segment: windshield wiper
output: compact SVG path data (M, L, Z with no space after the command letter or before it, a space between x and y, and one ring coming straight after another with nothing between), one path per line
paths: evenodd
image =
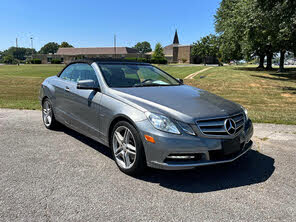
M139 83L136 84L132 87L146 87L159 86L163 86L165 85L155 83L143 84L137 84Z

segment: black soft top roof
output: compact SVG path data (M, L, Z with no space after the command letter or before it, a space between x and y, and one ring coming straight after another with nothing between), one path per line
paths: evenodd
M91 64L95 62L99 64L129 64L146 65L152 65L148 63L139 62L137 61L133 61L121 59L97 59L93 58L95 59L85 59L77 60L70 62L67 66L71 64L78 63L86 63L91 65Z
M69 65L77 63L85 63L90 65L95 62L99 64L97 65L104 64L128 64L145 65L150 65L152 64L140 62L134 61L125 60L121 59L99 59L93 58L95 59L86 59L76 60L69 63L56 75L58 76L62 75L61 74Z

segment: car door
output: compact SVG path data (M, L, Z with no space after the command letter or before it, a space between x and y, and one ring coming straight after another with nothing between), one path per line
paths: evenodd
M71 115L71 100L68 98L71 98L71 91L72 93L76 86L74 75L73 76L76 64L71 64L63 70L63 71L56 80L54 85L55 87L55 104L54 106L56 115L59 120L66 123L70 124L72 118Z
M77 82L81 80L93 80L98 87L99 87L98 79L96 73L93 68L89 64L83 63L77 63L75 67L73 75L75 80L74 80L76 85L69 93L69 100L71 100L67 103L71 106L67 108L69 109L72 117L73 117L71 124L79 131L89 136L98 138L100 137L100 133L98 129L99 123L100 102L102 95L102 93L96 90L82 89L77 89Z

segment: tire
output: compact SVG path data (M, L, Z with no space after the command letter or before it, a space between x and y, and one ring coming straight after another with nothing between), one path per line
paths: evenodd
M144 149L142 141L138 132L133 125L125 121L121 121L116 123L112 131L110 145L112 151L112 155L119 169L123 172L127 174L133 176L141 175L146 168L146 161Z
M58 123L55 118L53 111L53 107L52 104L48 98L45 98L42 104L42 118L44 125L47 129L56 129L58 127Z

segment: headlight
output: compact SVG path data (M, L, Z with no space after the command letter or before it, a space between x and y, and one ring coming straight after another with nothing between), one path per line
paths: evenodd
M242 106L241 106L245 114L246 122L248 119L248 113L247 109Z
M162 115L148 112L145 113L148 119L155 128L159 130L175 134L180 134L179 130L178 129L174 123L167 117Z
M184 132L190 135L195 135L195 133L190 125L182 122L177 121L177 122Z

